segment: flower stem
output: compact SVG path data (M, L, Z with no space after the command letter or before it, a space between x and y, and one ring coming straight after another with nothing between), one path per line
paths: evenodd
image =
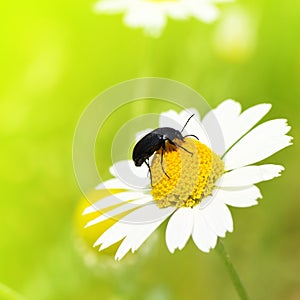
M247 293L243 285L239 276L232 263L228 253L227 253L221 240L219 239L216 249L218 253L222 259L230 275L232 281L241 300L249 300L248 294Z

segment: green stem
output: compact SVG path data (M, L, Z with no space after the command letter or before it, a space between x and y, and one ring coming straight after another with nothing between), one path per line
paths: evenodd
M230 275L232 281L241 300L249 300L248 294L247 293L243 285L239 276L232 263L228 253L227 253L221 240L219 239L216 249L218 253L222 259Z

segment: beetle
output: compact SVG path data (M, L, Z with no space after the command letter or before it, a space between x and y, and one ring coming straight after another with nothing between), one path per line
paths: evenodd
M138 141L133 150L132 158L135 164L135 166L139 167L145 162L149 170L151 177L151 172L150 168L149 159L156 151L162 149L161 162L162 169L165 175L170 178L168 174L165 171L163 165L163 157L166 147L167 140L170 144L180 148L193 155L194 154L173 140L177 139L183 142L186 136L192 136L198 139L195 135L189 135L183 136L182 133L184 129L187 125L190 120L194 115L193 113L188 119L183 127L181 131L175 129L170 127L161 127L154 130L147 134L142 138Z

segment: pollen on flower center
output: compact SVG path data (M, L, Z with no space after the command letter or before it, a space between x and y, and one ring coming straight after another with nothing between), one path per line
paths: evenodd
M209 148L195 139L189 138L185 138L184 143L176 139L176 142L187 150L180 148L166 142L166 150L163 156L163 164L161 164L161 159L162 151L161 149L155 153L151 166L152 184L152 194L159 207L166 207L170 206L183 207L192 207L198 204L202 199L211 194L215 183L220 176L224 173L224 164L220 157ZM163 170L168 174L166 175Z

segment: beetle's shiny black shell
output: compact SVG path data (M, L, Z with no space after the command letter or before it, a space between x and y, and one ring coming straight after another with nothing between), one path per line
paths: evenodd
M153 155L155 151L159 150L161 148L165 149L165 142L168 141L172 142L175 138L183 141L184 139L180 131L170 127L162 127L154 130L146 135L134 146L132 158L136 166L141 166L149 157Z

